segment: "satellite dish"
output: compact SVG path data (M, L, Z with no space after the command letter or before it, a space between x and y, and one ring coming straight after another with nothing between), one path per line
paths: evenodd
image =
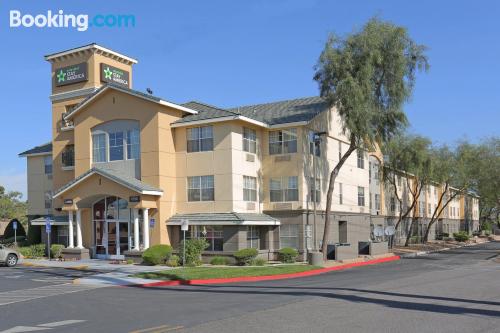
M385 235L390 236L394 235L395 233L395 227L393 226L387 226L385 229Z
M377 237L382 237L384 235L384 231L383 227L379 226L378 226L374 228L374 235Z

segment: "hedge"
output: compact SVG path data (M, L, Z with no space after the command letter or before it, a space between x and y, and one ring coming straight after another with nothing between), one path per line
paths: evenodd
M61 257L62 251L65 247L63 244L52 244L50 248L51 256L53 258L57 258Z
M188 239L185 243L185 261L184 265L193 266L197 266L201 265L201 255L204 250L210 245L205 239ZM182 258L184 257L184 241L181 241L179 248L179 257Z
M293 248L287 247L286 247L279 250L279 260L284 263L294 263L299 254L297 250Z
M145 263L150 265L154 265L165 264L169 259L172 253L172 247L168 245L154 245L149 248L142 253L142 258Z
M234 256L238 265L243 266L250 265L255 258L257 257L258 253L257 249L253 248L249 248L245 249L242 249L234 253Z

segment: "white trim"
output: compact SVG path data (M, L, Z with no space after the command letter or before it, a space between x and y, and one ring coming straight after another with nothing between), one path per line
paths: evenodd
M96 87L93 87L89 88L84 88L70 91L61 93L53 94L49 96L50 100L52 101L56 101L73 98L88 95L94 92L99 88Z
M69 131L74 130L74 125L67 125L69 126L64 126L60 128L61 132Z
M95 171L91 172L66 188L59 192L54 194L52 198L56 198L70 189L74 187L91 176L95 174L98 174L104 177L125 187L137 193L143 194L146 195L155 195L162 196L163 192L146 190L142 191L138 191L137 189L131 187L124 183L111 178L107 175L102 173L97 170L93 170Z
M68 226L69 222L67 220L66 222L50 220L51 227L52 226ZM30 223L35 226L45 226L46 222L45 219L42 221L38 221L38 219L34 220L33 219Z
M240 221L194 221L190 220L188 225L203 225L207 226L212 225L241 225L246 226L250 225L265 226L273 226L280 225L280 221ZM180 222L169 222L168 221L167 226L179 226L183 223L179 221Z
M237 120L238 116L234 115L236 116L227 116L215 118L206 119L193 121L189 122L175 123L171 123L171 127L174 128L192 126L196 125L200 125L218 122L228 121L233 120Z
M89 98L85 102L74 109L68 114L63 119L68 120L75 114L82 109L89 103L99 96L101 94L109 89L113 89L145 100L150 102L157 103L161 105L168 106L188 113L197 114L198 112L194 110L172 103L161 100L158 101L152 100L141 95L133 92L128 89L121 89L117 87L111 86L106 86L96 94Z
M292 127L307 125L309 123L306 121L296 122L279 124L273 125L269 125L259 121L240 115L236 115L232 116L226 116L222 117L198 120L188 122L176 123L171 123L171 127L174 128L192 126L219 122L235 120L239 120L259 126L270 129L274 129Z
M75 166L62 166L61 168L62 170L67 171L74 170L75 168Z
M124 55L106 48L94 43L89 45L83 46L78 48L65 51L48 55L44 57L47 61L61 57L71 54L76 53L83 51L90 50L94 49L109 53L119 57L125 60L135 64L139 61L135 59Z
M299 121L301 122L297 122L283 123L267 126L271 129L285 128L290 127L303 126L308 124L310 122L304 121Z
M51 155L52 155L52 152L44 152L42 153L34 153L28 154L30 153L26 154L19 154L18 157L38 156Z

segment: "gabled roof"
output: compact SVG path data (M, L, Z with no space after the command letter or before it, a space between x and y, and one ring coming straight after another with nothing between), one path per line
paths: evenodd
M188 220L189 224L194 225L246 225L280 225L280 221L268 215L260 213L243 213L232 212L228 213L204 213L182 214L177 214L171 217L168 221L168 225L181 225L183 220Z
M119 61L131 64L135 64L138 62L136 59L129 57L117 52L99 45L96 43L92 43L87 45L86 45L66 50L50 54L43 57L48 61L52 61L58 58L63 57L68 55L82 52L95 51L99 53L113 57Z
M151 195L157 195L161 196L163 192L162 190L150 185L130 176L117 171L112 169L108 169L100 167L94 167L74 179L54 192L53 198L57 197L69 190L81 182L93 175L98 174L111 180L140 194Z
M70 113L66 114L64 118L67 120L71 119L75 114L82 110L85 106L104 92L111 89L135 96L146 100L186 112L188 113L195 114L198 112L187 107L164 100L159 97L154 96L143 92L120 86L115 84L105 84L88 96L78 104L75 107Z
M52 154L52 142L49 142L42 145L37 146L23 152L18 155L19 157L23 157L41 155L48 155Z
M182 104L198 111L198 114L187 116L174 122L173 127L185 126L194 123L208 122L209 120L218 121L233 120L238 119L250 122L265 127L272 127L282 124L307 122L311 120L320 113L328 109L328 104L322 97L308 97L298 99L288 100L270 103L253 105L224 109L194 101Z

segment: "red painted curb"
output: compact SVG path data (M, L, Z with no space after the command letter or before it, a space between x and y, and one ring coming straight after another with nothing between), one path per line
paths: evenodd
M331 267L322 268L303 272L274 275L238 277L232 278L199 279L195 280L183 280L163 281L141 284L129 285L132 286L148 287L163 286L194 285L221 284L239 282L250 282L261 281L276 280L312 276L328 272L344 270L349 268L370 265L400 260L400 256L395 255L395 256L348 264Z

